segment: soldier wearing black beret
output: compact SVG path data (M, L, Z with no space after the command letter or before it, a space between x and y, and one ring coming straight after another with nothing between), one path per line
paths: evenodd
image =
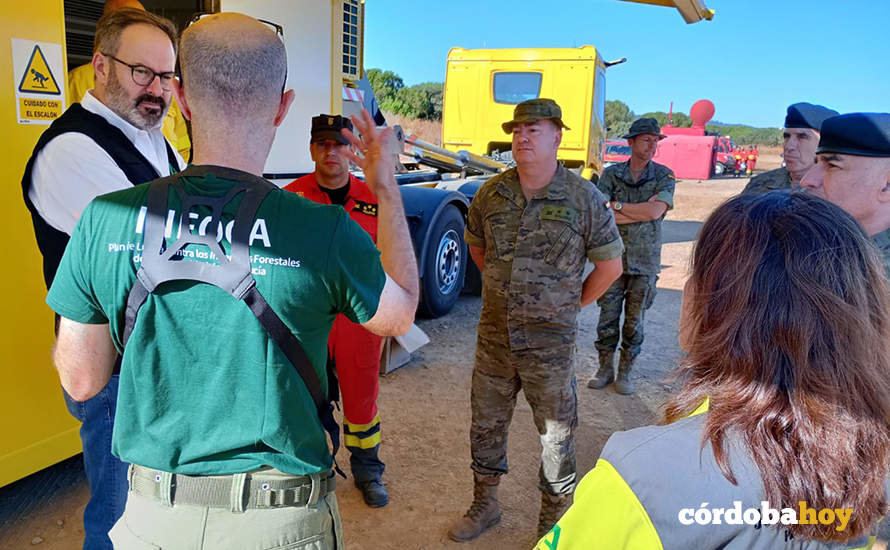
M838 112L820 105L801 102L788 106L784 124L783 143L785 165L779 168L758 175L752 178L744 189L743 193L764 193L772 190L797 188L804 175L815 163L815 150L820 138L820 131L823 121L838 114Z
M804 189L827 199L853 215L883 251L885 267L890 275L890 113L851 113L829 118L824 123L817 151L818 161L815 167L808 172L801 184Z

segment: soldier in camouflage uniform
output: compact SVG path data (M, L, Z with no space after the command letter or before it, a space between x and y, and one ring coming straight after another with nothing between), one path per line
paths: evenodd
M783 133L783 143L785 166L760 174L750 179L743 192L764 193L772 190L798 188L804 175L815 163L815 152L819 139L822 122L829 117L837 115L838 112L819 105L802 102L790 105L787 109Z
M465 238L472 256L483 275L483 303L479 326L471 397L472 421L470 436L475 499L467 512L448 533L456 541L469 541L501 520L496 491L500 476L508 472L506 453L508 430L520 388L531 406L543 448L539 476L542 501L538 527L539 535L548 531L567 507L576 479L573 432L577 424L576 382L574 372L576 317L580 308L594 301L620 275L622 244L612 216L606 208L604 198L592 183L574 174L557 162L557 151L562 135L561 110L552 99L534 99L516 105L513 119L502 126L512 137L512 149L517 166L487 181L476 194L470 208ZM583 273L587 260L594 262L595 270L584 280Z
M823 197L841 207L857 219L867 233L872 236L883 256L885 269L890 277L890 113L850 113L825 120L816 152L819 160L802 180L801 185L804 190Z
M609 201L625 247L623 275L614 282L598 302L600 309L596 343L599 359L599 368L594 378L589 381L588 388L602 389L614 380L616 392L625 395L633 394L634 388L630 375L633 363L640 352L644 337L644 313L651 306L656 290L657 275L660 271L662 221L667 210L673 207L675 177L670 169L651 160L655 153L658 141L664 137L656 120L650 117L635 120L625 137L632 149L631 159L605 168L596 186ZM621 339L621 351L617 377L614 371L614 354ZM625 316L623 329L619 332L619 323L623 307Z

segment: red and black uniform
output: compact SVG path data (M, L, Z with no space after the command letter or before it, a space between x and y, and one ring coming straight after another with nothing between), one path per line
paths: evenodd
M335 319L328 341L329 355L334 361L342 397L345 444L351 453L351 467L357 483L373 479L379 480L385 467L378 457L380 439L380 422L376 403L379 391L379 362L383 339L340 314ZM320 187L313 172L290 183L284 188L315 202L325 204L341 204L353 219L377 242L378 219L377 215L378 203L365 182L350 174L347 189L329 190Z

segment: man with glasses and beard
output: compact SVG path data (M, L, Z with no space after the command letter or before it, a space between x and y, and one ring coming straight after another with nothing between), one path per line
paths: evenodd
M44 278L49 289L68 241L84 208L96 196L167 176L184 168L184 161L162 135L161 126L170 105L176 57L177 31L171 21L137 9L119 9L104 15L97 24L92 63L95 73L95 87L85 95L81 103L74 103L41 135L27 164L22 182L24 200L31 213L37 242L43 257ZM91 497L84 513L85 549L112 549L107 533L123 511L127 490L127 465L112 455L110 445L116 406L119 375L119 361L108 384L97 393L82 400L75 400L63 391L69 411L80 421L86 474L90 485Z
M172 145L186 161L190 158L191 143L187 124L174 98L171 98L170 106L162 124L162 132ZM68 74L67 99L68 105L77 102L81 102L87 92L95 87L95 83L93 66L91 61L70 70ZM105 15L113 11L126 8L145 9L140 0L106 0L102 14Z

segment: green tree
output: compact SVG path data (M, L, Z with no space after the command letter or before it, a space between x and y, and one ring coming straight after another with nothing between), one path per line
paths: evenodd
M678 112L674 112L671 117L672 126L687 128L692 126L692 120L686 113ZM661 111L651 112L641 115L641 118L645 117L650 118L655 118L660 126L666 126L669 118L669 114Z
M424 119L429 118L432 108L429 96L425 91L414 86L408 88L404 88L398 91L396 95L396 100L393 104L392 112L412 118L419 119Z
M619 100L607 100L605 104L605 124L607 128L607 138L618 138L622 135L626 134L629 129L631 124L635 117L634 113L629 109L628 105Z
M401 77L392 71L382 71L378 69L370 69L366 71L366 75L382 110L412 118L435 120L441 120L443 99L443 84L429 82L406 87Z
M418 118L433 120L442 120L444 85L443 83L427 82L410 87L416 89L426 95L429 103L429 107L426 111L419 113Z
M396 101L396 96L399 91L404 88L404 83L401 77L392 71L382 71L379 69L370 69L366 71L366 75L379 104L382 109L391 112L397 112L391 108L391 103Z
M775 128L757 128L741 125L731 125L709 124L706 127L707 131L732 138L736 144L745 146L750 145L781 145L783 139L781 129Z

